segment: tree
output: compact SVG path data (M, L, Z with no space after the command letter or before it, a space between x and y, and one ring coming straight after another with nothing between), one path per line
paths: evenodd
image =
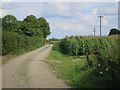
M28 35L29 36L37 36L35 35L41 36L46 38L49 34L50 36L50 28L48 22L46 21L47 20L42 17L38 19L34 16L32 15L28 16L23 20L23 22L22 29L24 34Z
M17 18L15 16L11 15L7 15L3 17L2 20L2 26L3 30L16 31L17 27Z
M20 33L18 34L23 34L22 27L22 21L18 21L16 22L17 24L17 28L15 32Z
M42 17L38 19L39 21L40 29L41 27L45 38L49 35L50 35L51 32L50 31L49 23L47 22L45 18Z
M65 36L65 39L68 40L70 38L67 36Z
M3 17L2 20L3 30L11 31L16 32L20 34L24 34L31 37L34 36L44 37L45 38L49 35L50 35L51 32L50 31L49 23L47 22L45 18L42 17L38 19L33 15L30 15L26 17L23 21L18 21L16 17L12 15L7 15Z
M111 35L120 34L120 31L117 29L110 29L109 35Z
M38 20L35 16L31 15L29 16L27 16L23 21L22 27L23 33L27 35L28 36L34 36L38 35L42 36L43 34L41 29L40 29Z
M75 36L71 35L73 36L70 36L70 39L74 41L75 41Z

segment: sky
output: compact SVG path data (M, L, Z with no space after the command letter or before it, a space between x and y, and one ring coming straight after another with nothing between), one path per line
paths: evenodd
M105 0L109 2L106 2L101 0L103 2L98 2L99 0L95 1L96 0L89 0L89 2L86 0L83 1L85 2L78 0L72 0L76 2L74 2L67 0L66 2L58 0L57 1L53 0L50 1L52 2L48 2L48 0L44 0L44 2L39 0L30 0L25 2L24 0L18 1L20 0L3 0L0 9L0 16L1 18L8 14L12 14L13 15L19 20L22 20L27 17L26 16L30 15L34 15L38 18L43 17L47 20L50 26L51 35L50 35L46 38L62 38L66 36L77 35L93 35L93 29L96 28L96 35L99 35L100 31L99 27L100 25L100 19L97 17L100 15L104 16L102 19L102 35L108 35L109 32L111 28L118 28L118 4L117 0L114 0L114 2L111 0Z

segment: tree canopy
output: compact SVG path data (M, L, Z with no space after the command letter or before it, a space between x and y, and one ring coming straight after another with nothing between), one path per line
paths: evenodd
M46 19L42 17L38 18L35 17L37 16L31 15L30 15L23 19L22 21L18 20L17 19L15 16L11 15L7 15L2 18L0 18L0 28L1 26L3 30L2 33L2 55L10 54L15 55L26 52L33 50L42 46L45 45L46 41L46 37L51 34L49 24Z
M15 31L17 28L17 18L15 16L11 15L7 15L3 17L2 20L2 26L3 30Z
M46 19L42 17L38 18L35 17L37 16L31 15L27 16L23 21L16 20L18 19L14 16L12 15L7 15L3 17L2 20L3 30L14 31L21 34L24 34L31 37L34 36L38 36L46 38L49 34L50 36L51 31L50 33L50 28L49 24Z
M46 39L47 35L50 35L51 32L49 31L50 29L49 24L46 20L46 19L42 17L38 19L39 21L39 25L42 29L42 30L43 33Z

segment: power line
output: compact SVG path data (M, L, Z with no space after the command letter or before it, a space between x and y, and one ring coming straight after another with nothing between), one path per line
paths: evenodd
M100 37L101 35L101 18L104 16L99 15L101 16L97 16L100 18Z

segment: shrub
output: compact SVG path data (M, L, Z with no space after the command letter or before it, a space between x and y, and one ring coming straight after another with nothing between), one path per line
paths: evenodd
M2 55L9 54L19 54L24 52L29 51L42 46L45 44L45 38L35 37L31 37L20 34L14 32L8 31L3 31L2 34L2 49L3 47L2 51Z

